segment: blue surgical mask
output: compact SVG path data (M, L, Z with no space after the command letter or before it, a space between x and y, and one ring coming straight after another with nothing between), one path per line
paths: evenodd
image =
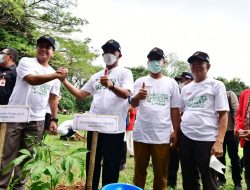
M152 60L154 61L149 61L148 64L148 70L153 73L155 74L160 72L162 70L162 66L160 61L156 60Z
M0 64L4 63L3 62L3 56L4 55L0 54Z

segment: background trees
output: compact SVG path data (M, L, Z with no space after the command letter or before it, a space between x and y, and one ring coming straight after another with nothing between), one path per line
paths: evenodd
M34 56L35 52L36 40L40 35L48 34L54 37L57 42L55 56L51 61L52 67L56 68L62 66L69 68L69 80L79 87L83 85L93 73L94 73L101 68L92 66L91 63L97 56L97 52L89 47L90 39L84 39L81 41L72 39L68 36L74 32L80 32L82 26L88 24L87 20L73 16L72 13L77 4L77 0L17 0L0 0L0 49L7 47L12 47L18 50L20 57L27 56ZM62 87L61 91L62 97L59 107L71 111L78 111L79 106L76 106L76 102L74 97L68 93L66 89ZM90 104L88 99L86 105ZM80 104L85 105L84 102Z

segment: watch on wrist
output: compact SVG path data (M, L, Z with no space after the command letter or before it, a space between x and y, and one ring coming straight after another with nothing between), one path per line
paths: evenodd
M112 87L109 88L109 90L110 90L114 89L115 85L114 81L113 83L112 81Z
M57 123L58 121L58 119L56 118L51 118L51 121L53 121Z

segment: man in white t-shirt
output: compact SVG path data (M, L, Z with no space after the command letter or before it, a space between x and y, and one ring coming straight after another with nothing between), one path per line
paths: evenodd
M63 69L56 71L49 65L49 61L53 56L55 48L55 40L49 36L42 36L37 40L36 57L32 58L25 57L20 60L17 69L17 76L16 83L9 101L9 105L20 105L29 106L30 108L29 123L8 123L3 152L2 165L0 169L0 190L7 188L12 174L13 168L9 169L4 175L1 170L19 155L18 151L21 149L27 149L32 150L32 144L26 140L29 136L34 136L41 139L43 134L45 113L48 102L49 102L51 110L52 118L50 129L52 132L56 132L57 125L56 121L57 109L57 95L55 88L55 79L64 79L67 75L67 71ZM19 190L24 189L24 184L26 180L21 178L21 166L14 167L15 168L13 181L17 179L14 189Z
M180 149L180 154L183 182L183 190L200 190L199 177L199 173L201 175L203 190L218 190L216 171L210 168L209 165L211 155L218 157L223 156L223 143L224 137L227 127L227 112L229 109L226 91L224 84L217 80L208 78L207 74L210 67L210 62L208 54L200 51L196 52L188 59L194 79L192 82L184 86L181 91L181 110L183 113L181 120Z
M137 79L135 83L133 92L134 94L131 100L131 105L134 107L138 107L137 117L135 123L133 136L134 142L134 157L135 161L134 178L134 184L144 189L147 172L147 168L149 163L150 157L152 158L153 169L154 173L154 181L152 189L163 190L167 189L167 172L168 166L170 142L176 147L180 122L180 113L179 109L180 105L180 97L178 85L174 79L167 77L162 74L162 68L165 61L163 51L156 47L151 50L148 55L148 68L150 72L150 75ZM171 140L170 138L173 126L174 130Z
M133 86L133 79L132 72L125 68L118 66L118 62L121 56L122 56L119 43L114 40L110 40L102 46L103 52L103 58L106 65L106 68L93 75L85 85L80 89L75 88L72 84L67 81L66 79L62 81L68 90L76 97L80 99L84 99L88 96L92 95L93 99L89 113L92 114L105 114L118 116L118 130L117 134L98 133L98 138L95 162L95 166L92 187L93 190L98 190L101 167L101 161L103 158L102 182L102 186L112 183L118 182L119 174L119 169L122 152L122 148L125 130L126 128L126 119L128 107L128 95L129 97ZM92 132L88 132L87 139L87 147L90 151L91 147ZM87 153L86 163L87 174L88 172L88 166L90 153Z

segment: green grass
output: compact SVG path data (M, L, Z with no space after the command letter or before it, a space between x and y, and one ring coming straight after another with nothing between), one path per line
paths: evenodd
M69 141L63 141L59 140L59 136L54 136L48 135L45 139L45 143L55 145L61 148L63 152L68 151L70 151L70 147L78 148L83 147L87 148L86 147L86 143L85 143L78 141L73 141L75 142ZM125 170L120 172L120 175L119 182L127 183L132 184L134 168L134 165L133 158L129 157L127 157L126 169ZM227 190L233 190L234 186L231 175L230 166L230 161L228 157L227 158L227 170L226 172L227 184L223 187L220 189ZM152 189L153 179L153 173L152 166L148 166L148 172L145 189L147 190L151 190ZM59 115L59 124L68 119L72 119L74 117L71 115ZM182 188L181 172L179 169L178 176L177 190L181 190ZM247 188L246 187L244 179L244 175L242 174L243 181L242 179L243 190ZM239 152L240 157L242 157L242 150L240 147ZM61 183L66 183L65 179L61 178ZM76 181L81 181L81 179L76 179Z

